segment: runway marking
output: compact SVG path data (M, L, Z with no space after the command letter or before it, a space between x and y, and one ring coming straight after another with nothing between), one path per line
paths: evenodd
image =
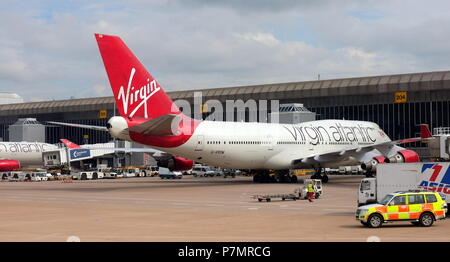
M260 208L254 207L250 207L252 208L248 208L248 210L258 210Z

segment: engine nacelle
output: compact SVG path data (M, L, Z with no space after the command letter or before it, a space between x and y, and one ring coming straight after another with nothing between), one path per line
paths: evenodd
M183 171L192 169L194 162L194 161L178 156L173 156L167 160L158 161L158 166L167 168L171 171Z
M0 171L14 171L19 169L20 167L20 162L16 160L0 160Z
M398 153L384 161L387 163L403 163L418 162L420 161L419 158L418 154L414 151L405 149L406 150L400 150L396 152Z
M383 156L375 156L372 160L366 163L361 164L361 167L363 170L370 171L374 172L376 170L376 166L379 164L384 163L386 158Z

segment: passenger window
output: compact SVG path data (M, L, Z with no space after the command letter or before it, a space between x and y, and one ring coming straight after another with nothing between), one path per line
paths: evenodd
M433 194L429 194L425 195L427 203L432 203L437 202L437 199L435 195Z
M408 203L411 204L421 204L425 203L424 198L425 197L421 194L416 194L418 195L409 195L408 198Z
M406 203L406 196L398 196L396 197L391 201L390 205L405 205Z

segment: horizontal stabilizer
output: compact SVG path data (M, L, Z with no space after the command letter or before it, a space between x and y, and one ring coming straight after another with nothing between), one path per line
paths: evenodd
M167 114L148 121L138 125L133 126L127 129L130 132L134 132L147 135L156 136L172 136L177 135L179 124L182 118L181 115L173 114Z
M92 130L103 131L107 132L108 130L106 127L102 126L85 125L81 124L68 123L60 122L51 121L47 121L47 123L52 124L60 125L65 126L81 128L90 129Z

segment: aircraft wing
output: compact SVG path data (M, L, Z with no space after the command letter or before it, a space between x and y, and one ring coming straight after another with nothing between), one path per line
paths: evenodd
M180 115L172 114L167 114L162 116L145 122L141 124L130 127L123 130L125 132L129 131L143 134L147 135L162 136L178 135L172 131L174 130L178 130L178 126L181 120L182 119ZM108 130L106 127L102 126L85 125L81 124L69 123L50 121L47 121L47 123L65 126L75 127L107 132Z
M293 166L300 166L303 164L320 164L328 162L333 162L342 161L351 157L356 158L359 162L364 163L370 161L372 158L381 154L387 157L391 157L397 153L397 151L405 149L397 145L408 143L420 141L424 141L434 139L431 134L427 125L422 124L420 137L404 139L400 140L390 141L383 143L374 145L360 146L356 146L352 148L348 148L344 150L336 151L331 151L326 153L318 154L313 154L309 156L302 158L293 160L292 163Z
M132 148L112 147L104 147L84 146L82 144L81 148L85 149L96 150L106 150L118 152L129 153L134 153L132 152L141 153L147 153L151 155L152 157L157 158L164 158L172 156L173 155L162 151L147 147L141 148Z
M176 132L172 132L175 130L178 130L178 126L181 120L182 119L180 115L172 114L167 114L145 122L144 123L127 128L126 130L143 134L147 135L162 136L168 136L177 135Z

